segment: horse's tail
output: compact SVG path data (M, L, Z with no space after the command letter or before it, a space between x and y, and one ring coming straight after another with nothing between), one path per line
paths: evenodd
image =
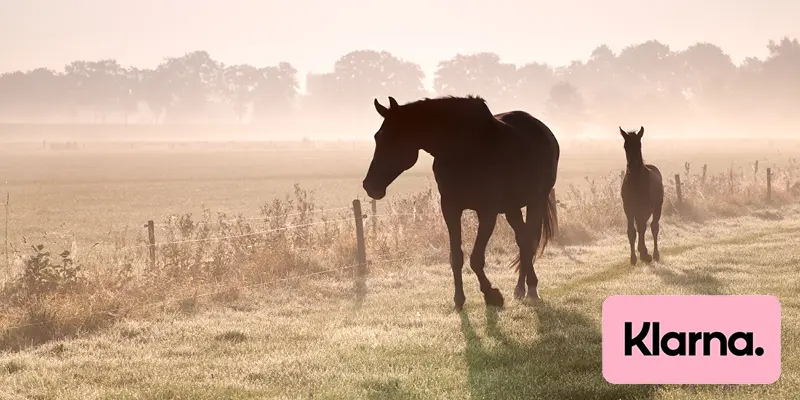
M537 250L539 255L543 254L550 240L554 238L558 229L558 222L555 195L554 189L551 190L545 202L545 208L541 215L542 220L541 229L541 233L538 242L534 241L534 248L533 261L535 261L537 256ZM515 271L518 271L520 266L520 257L518 253L516 258L509 267L514 267Z

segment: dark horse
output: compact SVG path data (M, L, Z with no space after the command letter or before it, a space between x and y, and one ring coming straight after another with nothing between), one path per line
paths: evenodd
M624 146L627 162L627 167L622 183L621 192L623 207L627 220L627 233L631 250L630 260L632 265L636 265L637 259L634 249L637 231L639 236L638 249L641 260L645 262L659 261L658 238L660 220L664 195L662 176L658 168L653 165L644 163L642 153L642 137L645 131L642 126L638 132L626 132L620 127L620 132L624 140ZM654 249L652 258L648 253L645 241L645 235L648 221L652 214L653 219L650 226L653 235Z
M556 181L560 147L551 130L539 120L523 111L514 111L493 115L482 98L469 96L424 99L399 106L394 98L389 97L389 107L384 107L375 99L374 106L384 120L375 136L376 148L362 187L372 199L380 199L385 196L387 187L403 172L415 164L422 149L434 157L433 169L441 199L441 210L450 236L450 261L454 278L455 291L454 300L456 309L460 311L465 301L462 280L463 262L461 219L463 211L468 209L476 212L479 224L470 264L478 279L486 304L501 307L504 301L500 291L493 288L484 271L486 247L495 227L498 214L503 214L514 231L520 257L513 263L519 266L519 277L515 292L516 299L524 297L528 285L528 297L538 299L538 280L533 265L540 243L542 253L553 234L554 205L549 195ZM521 207L527 207L527 222L523 219Z

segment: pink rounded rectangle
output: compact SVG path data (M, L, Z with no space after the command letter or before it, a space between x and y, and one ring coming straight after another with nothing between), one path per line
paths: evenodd
M619 295L606 298L602 307L602 367L604 379L613 384L771 384L778 380L781 372L781 310L779 300L773 296L735 296L731 295L709 296L637 296Z

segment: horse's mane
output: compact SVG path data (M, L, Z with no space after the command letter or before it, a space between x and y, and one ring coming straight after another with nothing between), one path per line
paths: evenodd
M425 98L402 105L402 109L409 113L418 114L426 114L433 111L440 112L447 114L461 114L475 117L480 116L488 118L494 118L486 103L485 99L479 96L469 95L461 97L457 96L447 95L434 98Z

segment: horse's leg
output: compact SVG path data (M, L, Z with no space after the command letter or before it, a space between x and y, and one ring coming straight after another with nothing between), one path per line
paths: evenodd
M450 247L450 262L453 275L455 292L454 297L455 309L460 312L465 301L465 295L463 289L462 271L464 260L464 255L461 247L462 243L461 216L463 211L455 207L447 206L443 201L442 206L442 211L449 235Z
M649 255L645 240L645 236L647 227L647 220L649 219L649 215L645 214L641 216L643 217L636 218L637 231L639 236L638 245L639 257L643 262L648 263L652 261L652 256Z
M631 265L636 265L637 261L637 257L635 251L636 232L635 221L633 217L630 213L626 213L627 223L627 235L629 240L630 250L630 261Z
M520 299L524 297L526 293L525 282L526 273L525 260L532 259L532 250L528 250L532 247L532 241L522 216L521 210L515 210L506 213L506 219L514 231L516 242L519 248L520 263L519 268L519 276L514 295L516 299Z
M653 236L654 243L653 260L657 262L660 261L660 256L658 248L658 237L660 225L660 221L663 203L657 203L654 209L653 215L653 219L651 223L651 229Z
M485 253L487 245L496 225L497 214L489 212L478 212L478 230L475 243L470 258L470 266L477 276L480 286L480 291L484 294L485 304L495 306L502 307L504 302L503 296L498 289L493 288L484 271L485 263Z
M543 222L547 212L547 199L529 205L526 217L526 230L529 236L525 250L525 257L521 258L520 263L520 268L525 271L526 279L528 288L526 297L536 300L540 299L538 292L538 279L534 267L536 251L538 250L542 234Z

